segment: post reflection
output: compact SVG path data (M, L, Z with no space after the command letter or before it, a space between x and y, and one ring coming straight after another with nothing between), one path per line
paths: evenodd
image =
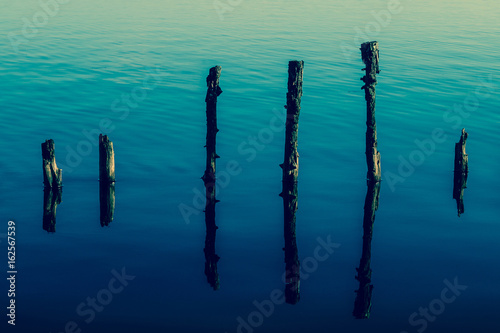
M298 256L298 249L296 241L296 213L298 206L298 197L297 182L283 182L283 191L281 195L283 199L284 215L284 233L285 245L284 249L285 255L285 301L289 304L296 304L300 299L300 262Z
M100 213L100 223L102 227L107 226L112 222L114 217L115 203L115 182L110 183L108 182L100 181L99 184Z
M54 188L46 187L44 190L43 216L43 230L44 230L50 233L55 233L56 229L56 211L57 205L61 203L62 199L62 188Z
M213 193L213 198L211 194L207 198L207 203L205 209L206 234L204 251L205 257L205 267L204 272L206 276L207 281L214 290L218 290L220 287L220 282L218 273L217 268L217 264L220 258L215 252L216 232L218 228L215 223L215 193ZM211 191L207 186L207 196Z
M364 207L363 230L363 236L362 253L359 268L356 268L357 274L356 278L359 282L359 287L356 291L356 295L353 313L353 316L358 319L365 319L369 318L372 304L371 302L373 286L371 283L371 278L372 272L371 267L371 245L373 233L373 226L375 218L375 213L378 208L380 191L380 182L368 181L367 190Z

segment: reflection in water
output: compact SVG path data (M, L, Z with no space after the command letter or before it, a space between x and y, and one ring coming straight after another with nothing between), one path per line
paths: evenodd
M43 230L44 230L50 233L54 233L56 224L56 211L57 205L61 203L62 197L62 188L58 188L56 187L52 188L46 187L44 190L43 216Z
M204 271L207 278L207 282L211 285L214 290L218 290L220 286L219 276L217 270L217 264L220 258L215 252L216 231L218 228L215 223L215 203L217 202L215 199L215 189L213 189L213 198L208 192L211 192L210 188L214 188L214 186L207 186L207 202L205 209L206 234L204 251L205 257L205 269Z
M358 319L364 319L369 318L371 309L371 301L373 286L371 283L371 274L372 272L370 267L371 261L371 245L373 230L373 226L375 218L375 213L378 208L379 202L380 186L380 182L368 181L367 192L364 207L363 230L363 235L362 256L361 256L359 268L356 269L358 274L355 279L359 281L359 288L356 292L356 296L353 313L354 317Z
M298 250L296 240L296 215L295 215L298 205L298 197L297 182L283 182L283 191L281 195L283 199L284 215L284 231L285 245L284 249L285 255L285 284L285 299L287 304L296 304L300 299L300 264L298 256Z
M465 151L466 145L466 141L468 137L468 133L462 128L462 133L459 142L455 144L454 178L453 197L457 203L458 217L464 212L464 201L463 203L464 190L467 186L468 170L468 156Z
M113 221L115 206L115 182L111 183L103 181L99 181L99 186L100 211L100 220L101 226L108 226Z

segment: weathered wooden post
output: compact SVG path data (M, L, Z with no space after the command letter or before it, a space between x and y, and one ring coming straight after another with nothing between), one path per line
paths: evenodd
M367 115L366 148L365 152L368 171L367 172L367 193L365 198L363 224L363 245L359 268L356 268L357 274L355 278L359 281L359 287L356 291L356 295L353 313L354 317L358 319L362 319L369 318L371 309L371 301L373 286L371 283L371 244L373 233L373 226L375 218L375 213L378 208L379 202L381 173L380 160L380 154L377 149L377 134L375 116L375 106L376 94L375 87L377 83L376 76L379 72L379 55L378 42L366 42L361 45L361 53L362 59L366 67L363 70L367 73L360 79L365 83L361 89L365 89L365 97L367 108Z
M215 197L215 181L216 159L220 157L216 154L216 135L218 131L217 124L217 98L222 92L222 91L219 85L219 81L221 73L221 66L216 66L210 69L209 74L206 80L207 81L206 108L207 123L206 148L207 155L205 172L202 178L206 184L213 184L210 189L213 190L213 196ZM212 193L209 193L207 187L207 199L212 196Z
M206 159L206 169L202 177L206 191L205 217L206 227L206 235L204 252L206 261L204 270L207 280L214 290L220 289L220 283L217 268L217 264L220 258L215 252L215 243L217 227L215 221L215 206L218 201L216 198L216 159L220 157L216 153L216 135L218 131L217 124L217 98L222 92L219 83L221 72L221 66L215 66L209 70L209 74L207 77L206 111L207 121L206 150L207 154Z
M56 211L57 205L61 203L62 197L62 189L56 188L45 187L44 192L43 214L42 225L43 229L49 233L54 233L56 230Z
M55 147L54 140L50 139L41 144L43 165L43 170L44 186L50 188L54 188L56 189L62 187L62 170L57 167L55 156Z
M467 186L468 170L468 156L465 149L466 147L466 141L468 137L468 133L463 128L459 142L455 144L454 174L454 178L453 197L457 202L458 217L464 212L464 205L463 200L464 190Z
M108 226L113 221L115 205L115 166L113 142L109 140L107 135L99 134L99 190L100 212L100 220L101 226Z
M113 143L109 139L107 135L100 134L99 137L99 180L102 182L111 183L115 183L115 169L114 154Z
M299 163L299 155L297 151L298 129L298 124L301 106L300 106L302 94L304 61L290 61L288 72L288 85L287 102L286 107L287 111L285 141L284 158L284 163L280 165L283 171L282 184L282 192L280 195L283 199L284 212L285 264L285 279L286 283L285 288L285 299L288 304L296 304L300 299L300 262L298 258L298 250L296 242L296 219L295 214L298 207L298 196L297 183Z
M380 182L368 181L367 192L365 199L363 225L363 235L362 256L361 256L359 268L356 268L357 274L356 278L359 282L359 287L356 293L354 308L353 312L354 318L361 319L369 318L371 309L371 299L373 287L371 283L371 278L372 272L371 267L371 245L373 234L373 226L375 219L375 213L378 208L379 202L380 186Z
M367 73L361 79L365 84L361 89L365 89L365 97L367 108L367 114L366 151L366 159L368 168L367 179L376 181L380 181L381 177L380 154L377 149L377 135L375 115L375 110L376 92L375 87L377 83L376 74L379 74L379 53L378 42L374 41L361 44L361 50L362 60L366 66L363 70Z

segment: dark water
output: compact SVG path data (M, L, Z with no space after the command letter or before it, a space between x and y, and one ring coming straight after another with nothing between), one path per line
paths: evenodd
M16 221L16 326L8 329L20 332L62 332L66 331L99 332L137 332L141 331L198 332L245 332L423 332L497 332L496 307L500 294L498 194L499 62L500 5L495 1L405 1L393 8L392 1L254 1L233 2L220 17L212 1L70 1L50 10L55 16L43 16L38 1L0 0L0 47L0 117L2 140L0 145L2 245L6 267L7 221ZM359 42L379 40L381 71L377 88L377 120L383 179L371 246L372 300L370 319L356 320L352 314L359 282L354 278L362 256L363 210L367 188L364 149L365 117ZM304 59L304 90L299 135L300 170L296 236L299 258L305 266L301 275L300 300L296 305L283 304L278 291L284 291L283 204L280 197L284 131L276 129L284 119L288 60ZM205 219L199 193L205 193L201 178L205 165L205 80L209 67L222 65L221 86L224 92L219 99L218 169L230 175L220 175L216 211L219 290L213 291L204 274ZM55 233L43 231L44 194L42 185L40 143L49 138L55 139L57 163L63 170L64 187L56 218ZM107 228L100 225L97 134L106 131L114 143L116 158L116 205L113 220ZM459 217L452 196L454 145L463 126L468 131L469 177L464 199L466 212ZM90 310L87 298L99 298L108 305ZM125 282L123 290L115 277L123 272L136 278ZM22 18L39 20L37 31L25 27ZM6 311L8 286L5 279L2 285L2 308ZM466 290L445 291L454 280ZM429 318L417 312L431 305ZM179 209L188 207L192 213L187 219ZM316 250L326 241L336 244L326 249ZM239 172L229 173L236 160Z

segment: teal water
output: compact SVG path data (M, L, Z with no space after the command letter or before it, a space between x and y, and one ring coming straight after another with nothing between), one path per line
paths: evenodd
M296 305L280 304L255 327L239 328L239 332L403 332L429 332L497 332L495 308L500 291L500 270L497 264L500 204L497 194L500 151L497 146L499 91L499 4L495 1L403 1L389 16L381 14L393 1L258 1L225 2L227 11L219 14L212 1L70 1L53 8L45 23L39 1L0 0L0 122L2 126L0 216L5 234L8 220L16 221L17 294L17 324L13 331L62 332L71 320L84 332L134 332L150 330L174 332L238 332L239 316L246 322L257 309L254 303L269 300L272 290L284 290L283 209L280 197L284 131L275 131L264 141L262 135L279 116L283 122L288 60L299 59L305 61L304 86L299 134L300 158L297 241L301 261L314 256L318 237L340 244L333 254L301 277L301 299ZM359 42L379 40L381 71L377 88L378 145L382 156L383 180L373 234L371 266L373 290L371 314L368 320L356 320L352 314L358 281L354 279L361 255L366 166L364 153L365 117ZM210 66L222 65L217 138L218 170L225 170L228 162L236 161L242 170L218 188L216 213L219 290L213 292L204 275L205 220L195 194L204 191L201 179L205 165L205 79ZM56 233L48 233L42 229L43 196L40 144L51 137L55 141L57 162L63 170L64 193L57 209ZM99 214L97 133L106 130L115 146L117 183L115 216L109 227L100 227ZM454 143L466 127L470 174L464 196L465 213L459 217L452 193ZM95 297L123 267L135 278L88 323L75 309L89 297ZM419 314L412 326L408 318L440 297L446 280L456 279L467 288L431 321ZM425 155L413 170L402 170L401 163ZM30 21L35 17L42 22L36 31L24 27L23 17ZM429 144L434 130L443 129L446 138ZM180 212L183 204L197 211L186 219ZM428 154L424 155L415 140L427 142ZM2 290L2 308L9 301Z

